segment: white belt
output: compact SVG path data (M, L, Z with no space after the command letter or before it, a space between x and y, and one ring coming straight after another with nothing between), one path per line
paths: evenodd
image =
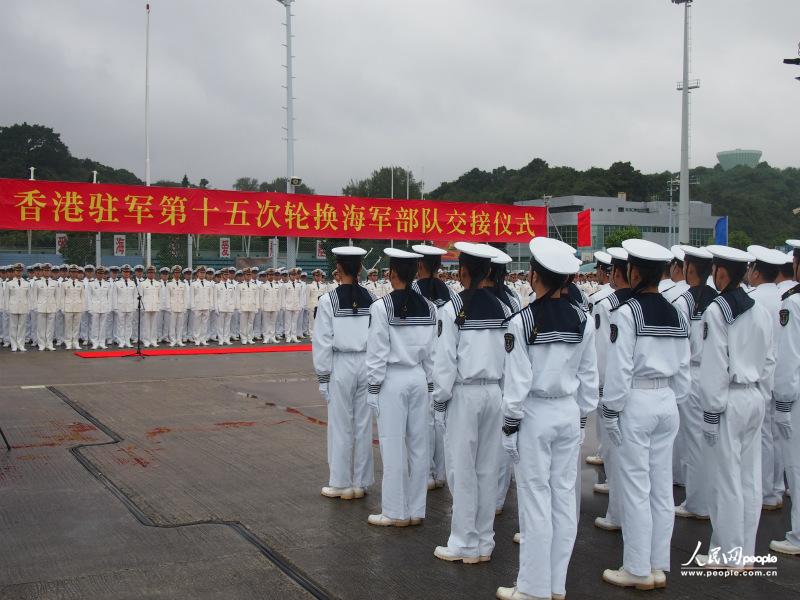
M655 378L651 379L634 377L631 386L632 389L642 389L647 390L660 389L669 387L670 382L670 378Z
M489 379L471 379L469 380L465 380L457 381L454 385L475 386L495 385L499 384L499 380Z

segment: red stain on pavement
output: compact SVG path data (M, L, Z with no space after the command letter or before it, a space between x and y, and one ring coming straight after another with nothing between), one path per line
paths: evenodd
M248 427L256 425L256 421L227 421L223 422L215 423L215 426L220 427L227 429L231 429L244 427Z
M96 431L96 426L86 423L73 423L69 425L69 430L76 434L84 433L91 431Z
M163 434L170 433L172 429L165 427L157 427L145 433L148 438L154 438L158 436Z
M134 446L125 446L117 449L117 452L125 454L127 457L116 457L115 459L117 463L122 465L133 464L137 465L143 468L149 467L153 462L136 454L138 449Z

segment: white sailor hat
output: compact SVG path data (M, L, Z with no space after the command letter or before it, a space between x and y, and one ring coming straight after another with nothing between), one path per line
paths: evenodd
M145 270L148 272L155 272L156 270L155 266L153 265L148 265L147 269Z
M79 266L77 270L81 273L85 273L85 272L84 268Z
M669 249L672 253L674 258L678 261L683 262L685 258L685 252L680 245L674 245Z
M467 242L456 242L454 245L455 249L464 254L478 258L491 259L497 254L494 248L485 244L478 244Z
M596 262L606 265L610 266L612 258L611 255L606 252L602 251L598 251L593 254Z
M695 259L704 260L712 260L713 256L707 249L703 247L699 248L687 245L681 245L680 247L684 254L684 260L686 256L687 257Z
M628 261L628 252L624 248L616 247L612 247L607 249L607 253L611 256L612 261L616 260L626 262Z
M422 258L421 254L390 247L384 249L384 254L390 258L399 259L417 259Z
M235 273L236 271L236 267L232 266L229 266L227 269L229 273Z
M435 246L424 244L418 244L412 246L412 250L417 253L426 256L441 256L447 253L447 251L443 249L439 248Z
M307 277L307 273L304 271L300 271L300 275L301 279L303 277Z
M122 271L130 271L131 269L130 265L126 264L123 264L121 268Z
M116 265L112 265L109 267L109 271L113 272L117 272L120 271L120 267Z
M42 263L40 266L41 269L50 270L52 267L50 263Z
M215 275L216 273L215 269L211 267L209 267L206 271L206 273L208 273L212 275Z
M578 252L575 248L568 244L567 244L561 240L554 238L549 238L555 242L554 247L559 246L564 250L568 252L573 256Z
M557 274L566 275L576 274L580 270L581 261L574 257L568 245L558 240L545 237L535 237L530 241L529 246L533 260L547 270Z
M752 254L732 247L720 245L711 245L706 247L715 259L721 259L727 261L733 262L748 263L756 259Z
M162 267L159 269L159 273L170 273L170 269L167 267Z
M652 262L670 262L674 257L673 253L664 247L652 241L640 239L629 239L622 242L622 246L628 253L629 259Z
M778 266L785 264L785 255L781 252L758 245L749 245L746 251L754 256L756 261Z
M259 267L255 266L257 267L252 267L250 270L250 272L254 274L258 274L262 272L263 271L260 271Z
M236 276L240 276L243 275L243 271L241 270L236 270L235 273Z
M784 243L789 246L796 250L800 249L800 239L789 239Z
M367 255L367 251L362 248L355 246L340 246L332 249L331 251L334 255L339 256L353 256L355 257Z
M182 270L183 274L185 274L192 273L192 269L188 267L187 267Z
M786 263L789 264L793 264L794 255L794 251L790 249L790 251L786 253Z
M86 271L94 271L94 265L90 264L88 264L84 267Z
M106 272L106 268L101 265L98 265L96 269L96 272Z
M79 267L77 265L73 264L69 266L69 271L74 272L75 272L79 271Z
M501 250L495 248L495 256L490 260L494 264L503 265L507 265L513 261L512 257L505 252Z

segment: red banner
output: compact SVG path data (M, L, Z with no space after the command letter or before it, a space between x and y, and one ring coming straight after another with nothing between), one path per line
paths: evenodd
M511 205L450 202L391 200L387 199L228 191L186 188L130 186L7 179L0 179L0 229L183 234L282 236L329 238L434 240L464 240L486 242L528 242L533 236L547 236L545 208L540 207L519 207Z
M577 213L577 247L592 247L591 228L591 209L587 209Z

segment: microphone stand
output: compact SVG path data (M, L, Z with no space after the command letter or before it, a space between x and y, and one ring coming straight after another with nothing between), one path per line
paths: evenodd
M135 351L136 352L124 355L124 357L135 357L141 360L147 357L142 353L141 326L141 318L143 302L141 291L139 289L139 283L136 284L137 298L137 342Z

